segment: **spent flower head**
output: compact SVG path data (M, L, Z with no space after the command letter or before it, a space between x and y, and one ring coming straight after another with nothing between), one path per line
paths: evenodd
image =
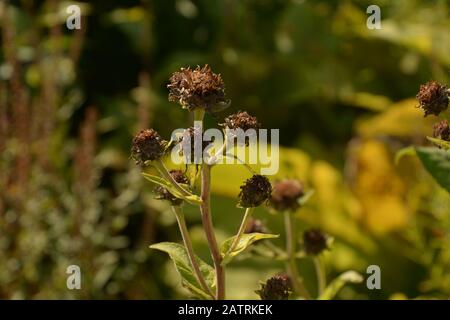
M434 129L433 133L433 137L446 141L450 141L450 130L448 121L444 120L440 122L435 124L433 128Z
M132 158L136 161L137 164L144 165L146 161L152 161L161 158L164 154L166 149L167 143L154 129L146 129L140 131L134 138L132 143L131 154Z
M253 218L250 218L244 231L244 233L248 234L253 233L267 233L267 229L263 222L261 220Z
M237 129L239 128L245 131L249 129L253 129L258 130L261 126L256 117L252 116L245 111L238 111L238 112L229 116L224 119L225 123L220 124L220 126L231 129Z
M260 205L269 198L272 190L272 186L267 178L259 174L255 174L250 178L246 180L244 184L240 188L241 190L239 194L239 206L244 208L255 207Z
M157 186L154 191L156 194L156 199L161 200L168 200L172 205L173 206L181 205L183 201L182 199L176 197L165 188L161 186ZM179 170L172 170L171 169L170 174L176 182L183 185L187 185L189 184L189 180L188 178L183 171Z
M177 102L190 111L199 108L213 113L224 109L229 106L230 102L225 96L225 85L220 75L213 73L208 64L203 67L197 67L196 69L186 68L181 68L180 71L173 73L169 80L168 89L169 87L169 101Z
M275 210L280 211L294 211L300 207L299 199L304 195L304 189L303 185L300 181L293 179L285 179L274 183L273 190L270 200L270 204Z
M310 255L317 255L323 251L324 250L328 248L328 239L326 235L322 232L320 230L314 229L310 229L312 230L305 231L303 235L303 240L305 252Z
M449 96L449 91L447 86L443 85L436 81L430 81L425 84L420 86L420 89L416 97L419 103L419 107L423 109L425 116L432 114L438 116L441 112L446 110L448 106Z
M262 300L287 300L292 292L292 287L290 279L288 276L283 274L284 275L276 275L270 278L264 283L261 284L261 289L256 291Z

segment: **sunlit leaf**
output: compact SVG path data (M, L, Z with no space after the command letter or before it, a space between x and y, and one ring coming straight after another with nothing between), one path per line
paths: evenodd
M252 244L257 241L264 239L268 239L275 238L279 237L279 235L259 233L250 233L248 234L243 234L239 240L235 248L230 252L230 249L234 241L235 236L232 237L224 241L221 246L221 254L223 258L222 263L224 265L228 263L236 256L241 253L246 249Z
M419 147L421 148L416 148L416 152L427 171L431 174L438 184L449 192L450 192L450 150L444 150L432 147Z
M436 145L446 150L450 149L450 142L440 139L427 136L427 139L432 142Z
M173 261L176 268L181 277L183 286L187 288L192 294L201 299L209 299L210 297L201 287L191 266L185 247L177 243L165 242L150 245L150 248L162 251L167 253ZM215 273L214 269L199 258L196 257L200 270L202 273L208 286L212 289L215 285Z

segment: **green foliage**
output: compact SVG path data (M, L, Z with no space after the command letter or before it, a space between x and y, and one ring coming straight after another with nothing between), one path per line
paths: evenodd
M182 280L182 285L186 288L196 297L203 299L210 299L209 295L205 292L203 290L196 277L189 260L186 250L183 245L169 242L162 242L150 246L150 248L166 252L172 260ZM204 276L207 285L212 289L215 287L214 280L215 282L215 272L213 268L197 257L196 256L200 270Z
M243 252L254 243L260 240L278 238L279 235L260 233L250 233L248 234L243 234L239 240L239 241L233 250L231 252L230 250L236 236L234 236L224 241L221 246L220 251L223 258L222 264L225 265L231 262L233 258L234 258L238 255Z
M449 192L450 192L450 150L443 150L432 147L420 147L416 149L417 154L427 171L431 174L438 184Z

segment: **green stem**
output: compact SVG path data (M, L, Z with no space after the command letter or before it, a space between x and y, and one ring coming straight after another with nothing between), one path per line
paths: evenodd
M294 220L293 214L288 211L284 212L286 235L286 250L288 257L287 266L295 292L306 299L310 299L310 296L304 285L303 280L299 274L295 257L296 251L296 238Z
M255 208L246 208L246 210L244 216L237 234L236 235L234 240L228 251L228 253L232 252L236 247L238 245L241 238L247 226L249 220L251 216L254 209Z
M322 261L321 261L319 256L315 256L313 260L315 268L318 285L318 296L320 297L323 293L326 287L326 277L324 267Z
M190 262L199 283L205 292L211 296L214 300L214 295L209 287L206 282L203 275L200 270L198 263L196 259L192 244L186 224L184 215L181 206L172 206L172 209L175 214L182 237L188 256Z
M216 299L221 300L225 299L225 274L223 266L221 265L222 259L215 235L212 221L210 205L211 181L211 167L202 161L201 172L201 196L202 202L200 205L201 217L204 230L213 261L216 275ZM194 121L203 121L204 114L204 110L197 108L194 112Z

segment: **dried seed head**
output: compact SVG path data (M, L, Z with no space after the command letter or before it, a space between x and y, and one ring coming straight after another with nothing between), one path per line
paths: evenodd
M445 120L435 124L433 128L434 128L433 137L444 140L445 141L450 141L450 132L449 123Z
M326 235L319 230L315 229L310 229L312 230L305 231L303 237L304 247L307 254L312 255L316 255L320 253L324 250L327 249L327 239Z
M236 113L229 116L225 118L225 123L219 125L231 129L237 129L239 128L245 131L249 129L253 129L258 130L261 126L256 117L252 116L245 111L240 111Z
M267 178L261 175L254 175L247 180L240 188L241 190L239 194L240 199L239 202L239 206L245 208L252 207L256 207L260 205L269 198L272 190L271 184Z
M251 218L248 223L245 229L244 233L248 234L251 233L267 233L267 230L265 226L261 220L257 219Z
M448 107L449 95L448 89L446 86L439 83L435 81L430 81L425 84L420 86L420 89L416 97L419 103L419 107L423 109L425 113L425 116L432 114L437 116Z
M300 181L293 179L288 179L279 181L274 184L274 188L270 200L270 204L275 210L280 211L294 211L300 207L299 199L304 195L304 189L302 184Z
M150 161L155 160L160 158L164 155L167 142L153 129L146 129L140 131L134 138L132 143L131 154L133 159L139 164L143 165L146 161Z
M261 284L261 289L256 291L262 300L287 300L292 292L292 287L290 279L287 275L277 275L270 278L264 283Z
M220 75L212 72L211 68L207 64L202 68L198 67L193 70L189 68L181 68L181 70L172 74L169 80L170 82L167 87L169 88L169 101L178 102L185 108L191 111L197 108L202 108L210 112L220 111L229 106L230 102L225 96L225 88L224 83Z
M182 204L183 200L176 197L165 188L160 186L157 186L154 191L156 194L156 199L162 200L166 200L170 201L173 206L180 205ZM189 180L183 171L179 170L172 170L171 169L170 174L174 179L177 183L187 185L189 184Z

